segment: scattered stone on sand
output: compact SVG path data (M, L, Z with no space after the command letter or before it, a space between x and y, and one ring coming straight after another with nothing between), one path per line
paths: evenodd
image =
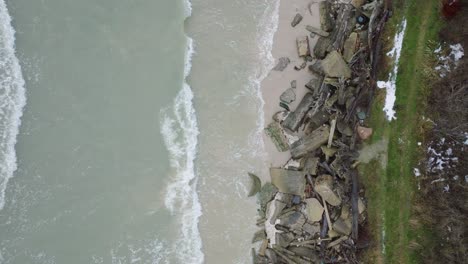
M305 115L312 105L314 100L313 96L311 93L307 93L303 98L297 107L295 111L290 113L285 119L283 123L283 126L288 129L292 131L297 131L300 126L301 125Z
M308 135L300 139L291 145L291 153L292 157L296 159L299 158L304 157L307 153L315 150L328 141L329 133L329 126L325 125L313 131Z
M320 194L323 199L331 205L333 206L337 206L341 204L341 200L333 190L333 177L330 175L325 175L318 176L315 182L315 191L319 194Z
M329 77L344 78L348 79L351 78L351 71L347 63L345 62L340 53L339 53L335 50L334 50L329 53L321 63L322 68L325 75Z
M300 23L302 21L303 17L301 14L297 13L293 19L291 23L291 26L294 27Z
M294 90L297 86L297 82L298 81L295 80L291 81L291 88L294 88Z
M345 61L349 63L356 52L358 43L358 35L356 32L352 32L344 44L343 57Z
M367 139L372 135L373 129L371 128L364 127L360 126L357 126L357 132L359 136L362 140L366 140Z
M323 207L317 199L313 198L306 199L306 201L307 206L306 209L307 211L308 219L313 222L320 221L324 212L324 208Z
M286 117L287 116L289 112L285 111L279 111L275 113L272 117L273 120L279 123L283 122Z
M251 180L251 188L249 192L248 197L250 197L256 194L260 191L261 187L261 182L259 178L259 177L254 174L249 172L248 175L250 176Z
M280 99L283 102L287 104L289 104L296 100L296 95L293 89L294 88L288 88L286 91L281 94Z
M320 19L321 29L327 32L329 32L333 30L335 24L332 15L331 7L331 3L328 1L321 1L319 5Z
M297 71L304 69L307 65L307 63L305 60L301 65L297 66L298 65L294 66L294 69Z
M300 196L304 196L305 184L305 178L303 172L299 171L280 169L282 168L270 168L270 173L272 184L276 186L280 192L288 194L292 194Z
M306 36L299 36L301 37L297 37L296 41L297 45L297 48L299 57L304 57L310 55L309 44L308 37Z
M320 29L310 25L307 25L306 28L306 30L317 35L324 37L329 37L330 33L322 30L323 29Z
M278 61L277 65L273 68L273 70L278 71L282 71L289 65L290 61L291 60L287 57L280 57L278 60Z
M279 152L283 152L288 150L289 148L288 141L283 132L283 130L281 126L278 122L271 122L265 129L266 134L270 137Z

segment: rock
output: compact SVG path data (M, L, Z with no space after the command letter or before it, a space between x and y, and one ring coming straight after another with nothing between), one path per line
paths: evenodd
M307 63L305 60L301 65L297 66L294 66L294 69L297 71L304 69L306 67Z
M275 251L269 248L268 247L265 251L265 254L268 259L269 259L271 263L278 263L278 259L277 255Z
M321 59L325 58L325 57L329 50L332 43L332 41L330 38L324 37L320 37L317 41L316 45L314 47L314 54L316 58Z
M307 62L312 62L313 61L313 57L309 55L310 56L306 56L305 59Z
M280 112L276 112L273 116L272 119L277 122L279 123L283 122L286 117L288 114L288 112L286 111L278 111Z
M264 229L257 231L254 235L253 240L252 238L252 243L254 243L264 240L262 239L266 239L266 234Z
M351 3L355 8L359 8L367 1L365 0L352 0Z
M281 107L287 111L289 112L290 110L289 106L283 102L280 102L279 105Z
M341 204L341 199L337 196L333 190L333 177L330 175L322 175L316 178L314 189L315 191L316 192L321 195L322 198L331 205L333 206L337 206Z
M298 81L295 80L291 81L291 88L294 88L294 90L297 86L297 82Z
M328 1L323 1L319 3L320 18L320 22L322 30L329 32L333 30L334 26L334 20L332 16L331 3Z
M357 132L359 136L362 140L366 140L367 139L372 135L373 131L373 129L371 128L363 127L358 125L357 128Z
M320 232L320 224L318 223L311 224L309 223L305 223L303 227L302 227L304 231L313 236ZM323 210L323 207L322 208Z
M344 44L343 55L344 60L349 63L356 52L356 50L358 46L358 35L356 32L352 32Z
M278 71L282 71L289 65L290 61L291 60L287 57L280 57L278 60L278 61L277 65L273 68L273 70Z
M309 44L308 37L306 36L299 36L301 37L297 37L296 41L297 45L297 48L299 57L304 57L310 55Z
M294 240L294 234L290 232L286 232L288 233L277 233L275 238L276 242L275 244L279 246L284 248L288 247L290 243Z
M311 248L303 247L290 247L287 249L295 253L296 255L310 259L311 262L309 263L320 263L319 254L319 252L309 249ZM275 263L277 262L272 262Z
M249 192L248 197L250 197L256 194L260 191L261 187L261 182L259 178L259 177L254 174L249 172L248 175L250 176L252 184L251 182L251 188Z
M328 121L330 117L330 114L326 111L322 109L321 109L312 116L307 116L309 119L309 125L308 129L314 130L320 127Z
M325 146L322 146L321 149L323 154L327 157L333 157L337 151L337 149L335 148L329 148Z
M276 186L280 192L288 194L292 194L300 196L304 196L305 186L306 180L303 172L298 171L288 170L277 168L270 168L270 173L272 184Z
M297 211L291 211L279 217L279 224L283 226L288 228L290 230L302 230L302 226L306 223L306 219L302 213Z
M319 158L317 157L309 156L306 158L302 159L303 165L302 164L303 170L306 174L315 175L317 174L317 169L319 161Z
M366 207L364 203L360 197L358 200L358 210L359 214L362 214L366 209Z
M321 63L322 68L326 76L339 78L343 77L348 79L351 78L351 71L349 67L340 54L335 50L334 50L329 53Z
M283 152L289 150L288 141L283 132L283 130L281 126L278 122L273 122L265 128L265 133L269 136L279 152Z
M313 131L308 135L300 139L291 145L291 154L293 158L297 159L302 157L306 155L307 153L315 150L328 141L330 127L325 125Z
M261 189L258 196L257 195L257 200L260 205L260 207L262 211L266 211L266 207L267 203L274 199L275 196L278 191L278 190L272 183L268 182L264 184Z
M275 227L277 220L277 218L281 212L286 206L286 204L282 202L275 199L276 200L273 200L267 204L266 213L265 230L267 238L273 246L274 243L275 245L276 239L276 234L278 233L282 233Z
M313 198L306 199L307 208L306 206L306 208L308 220L314 222L320 221L322 217L324 210L323 206L320 203L317 199Z
M309 110L313 103L314 99L313 100L313 95L310 93L306 93L294 112L291 112L285 119L283 123L283 126L288 129L292 131L297 131L298 129L301 125L306 114Z
M333 223L333 229L338 233L344 235L349 235L351 234L352 226L351 219L348 219L344 220L340 218L338 220Z
M352 136L353 132L353 131L345 121L344 119L339 119L337 122L337 128L340 133L346 136Z
M280 99L283 102L287 104L291 103L291 102L295 101L296 97L296 95L293 89L294 88L288 88L286 91L281 94Z
M313 95L317 95L321 85L321 80L316 78L312 78L306 85L305 83L305 87L309 89L313 94Z
M315 27L308 25L306 27L306 31L307 30L310 32L323 37L327 37L331 34L327 32Z
M321 76L325 75L325 73L323 69L322 63L323 62L319 60L314 63L310 65L309 66L309 70Z
M303 17L301 14L297 13L293 19L292 23L291 21L291 26L294 27L300 23L302 21Z

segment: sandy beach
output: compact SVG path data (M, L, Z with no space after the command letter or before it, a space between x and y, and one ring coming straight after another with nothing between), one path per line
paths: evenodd
M299 57L297 49L296 38L302 36L308 36L309 40L309 47L312 55L313 48L319 36L311 37L309 31L306 30L306 25L310 25L320 29L318 1L304 0L290 0L286 1L282 0L280 3L279 14L279 22L277 32L275 33L272 54L277 64L279 57L288 57L290 61L289 65L282 71L271 70L267 77L263 80L261 86L263 98L265 102L264 109L265 119L265 128L272 121L272 117L276 112L285 110L279 106L279 99L282 93L291 86L291 81L296 80L297 84L295 91L296 95L296 100L289 105L291 110L295 109L308 89L304 86L314 75L306 68L298 71L294 69L294 66L300 66L305 60ZM270 165L276 167L284 165L290 158L290 151L279 152L269 137L264 133L263 135L267 154ZM291 26L292 19L299 13L303 16L302 21L294 27Z

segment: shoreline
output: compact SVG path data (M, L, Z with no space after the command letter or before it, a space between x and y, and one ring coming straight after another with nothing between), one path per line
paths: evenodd
M310 25L314 27L320 28L320 24L318 2L307 0L289 0L291 1L280 0L278 26L273 38L273 44L271 53L275 61L273 65L277 65L279 58L284 57L288 57L290 61L289 65L282 71L271 70L261 82L261 92L264 103L263 110L263 114L264 128L266 128L272 120L272 116L276 113L283 110L279 105L281 94L291 86L291 81L296 81L296 89L295 87L296 100L289 105L291 109L295 109L308 90L304 85L312 78L311 73L305 68L298 71L294 69L294 66L300 66L304 59L299 57L295 39L300 36L307 36L309 40L309 47L311 54L319 36L311 38L309 32L305 30L305 25ZM271 140L266 133L262 133L267 161L271 167L279 167L285 165L291 156L289 150L285 152L279 152ZM301 14L303 18L301 22L293 28L291 22L296 14ZM262 179L269 179L269 175L265 175Z

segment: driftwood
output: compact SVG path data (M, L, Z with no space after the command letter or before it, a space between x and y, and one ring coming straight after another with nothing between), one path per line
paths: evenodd
M351 33L353 29L355 24L353 10L353 6L349 4L342 4L338 12L337 25L333 33L332 38L333 42L331 46L334 50L340 51L343 49L344 43Z

